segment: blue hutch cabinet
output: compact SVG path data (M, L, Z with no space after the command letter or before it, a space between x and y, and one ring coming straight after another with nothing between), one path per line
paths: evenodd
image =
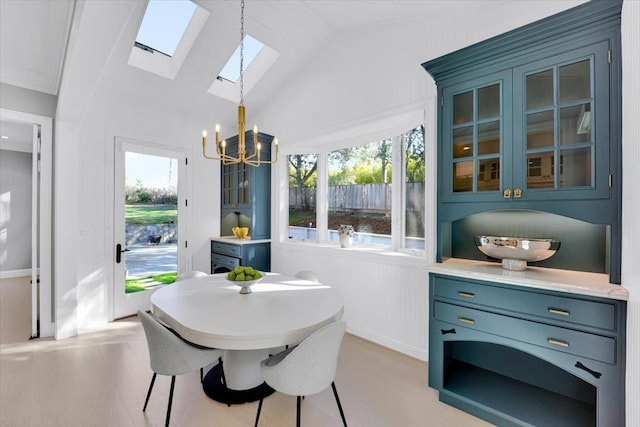
M601 252L606 253L604 272L610 274L612 283L620 283L621 151L621 126L620 1L594 1L422 64L435 80L438 90L438 262L455 255L449 245L449 235L456 232L454 222L475 214L495 210L523 210L544 212L602 226L609 243L603 244ZM574 261L561 266L556 263L553 267L574 269ZM513 229L512 234L525 235L526 229Z
M621 218L621 82L620 19L622 0L593 1L422 64L434 79L438 89L438 126L437 261L430 274L429 317L429 386L438 390L440 400L501 426L625 426L626 290L615 284L620 282ZM492 261L477 250L472 237L477 234L559 238L563 243L557 255L536 265L550 268L528 272L502 272L499 265L479 261Z

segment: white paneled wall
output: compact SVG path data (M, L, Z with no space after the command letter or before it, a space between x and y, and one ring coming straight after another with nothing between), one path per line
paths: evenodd
M336 288L344 296L344 318L347 323L349 332L422 360L428 360L428 275L425 268L426 262L417 258L388 255L378 255L364 254L356 250L335 248L317 248L301 243L282 246L273 246L272 251L272 270L292 275L301 270L311 270L317 273L320 281Z
M622 231L623 235L622 256L622 283L629 291L630 299L628 305L627 340L626 410L626 426L640 426L640 389L640 264L639 260L640 248L640 177L640 122L638 118L640 114L640 31L640 0L625 0L623 4L622 22L623 80L622 88L623 96L623 133L622 137L623 149L623 206Z

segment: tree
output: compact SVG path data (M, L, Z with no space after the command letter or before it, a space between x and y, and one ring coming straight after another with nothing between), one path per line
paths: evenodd
M382 172L381 181L383 183L389 183L388 174L388 165L390 165L392 161L392 141L389 139L385 140L379 141L377 148L375 158L381 160L381 174Z
M308 182L315 173L317 169L317 155L313 154L303 155L288 155L290 167L289 166L290 185L293 184L297 188L296 197L296 209L308 209L309 205L307 197L307 191L305 191L305 187L309 187ZM315 181L312 186L315 187Z
M424 125L421 125L405 133L405 152L406 182L420 182L424 181L425 167L425 153L424 130Z

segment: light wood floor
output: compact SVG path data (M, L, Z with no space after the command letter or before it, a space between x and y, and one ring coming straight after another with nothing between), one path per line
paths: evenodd
M170 379L159 375L146 413L141 412L151 375L145 336L136 317L114 322L96 330L83 332L80 336L64 340L39 339L21 343L4 344L0 345L0 426L14 427L39 426L159 426L164 424ZM353 427L464 426L487 426L485 422L439 402L435 391L427 387L427 364L347 334L341 348L336 383L349 425ZM201 390L198 371L177 377L171 421L173 426L253 426L257 403L228 406L211 400ZM329 427L342 425L332 392L328 390L308 397L302 402L302 425L306 427ZM295 398L276 393L264 401L260 426L295 426Z

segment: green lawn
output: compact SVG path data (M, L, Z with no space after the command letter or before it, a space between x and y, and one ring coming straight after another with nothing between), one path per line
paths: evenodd
M125 282L125 293L132 293L142 291L154 287L161 285L165 285L169 284L174 283L177 277L177 272L169 272L153 276L149 276L140 278L127 279Z
M127 224L136 225L147 225L162 224L174 222L177 220L177 205L125 205L125 219Z

